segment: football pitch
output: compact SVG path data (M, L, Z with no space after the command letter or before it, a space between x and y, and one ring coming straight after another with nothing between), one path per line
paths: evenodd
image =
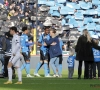
M100 80L97 79L93 80L83 80L85 79L78 80L77 77L77 71L75 71L73 78L74 79L69 79L67 78L68 74L67 76L68 73L65 69L63 72L63 77L61 78L44 78L43 70L40 70L39 74L42 76L39 78L35 77L31 78L26 78L25 71L23 71L23 84L21 85L13 85L15 84L7 85L2 84L6 81L8 80L6 79L0 78L0 90L100 90ZM17 78L13 80L13 82L14 84L17 80Z

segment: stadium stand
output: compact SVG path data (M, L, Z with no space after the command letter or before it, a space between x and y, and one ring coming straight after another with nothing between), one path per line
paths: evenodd
M84 29L88 29L91 35L97 35L100 37L100 0L38 0L38 8L37 17L38 21L36 26L36 0L0 0L0 25L1 31L7 32L9 30L8 27L15 25L18 29L20 33L21 31L21 27L25 25L27 25L28 26L30 30L37 27L37 37L43 33L43 26L51 26L56 29L58 33L61 37L64 43L65 43L65 47L67 46L67 42L70 42L72 44L77 40L83 30Z

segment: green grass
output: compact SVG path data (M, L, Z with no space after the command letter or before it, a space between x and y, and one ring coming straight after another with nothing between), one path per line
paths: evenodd
M39 75L40 73L42 77L40 78L35 78L37 77L31 78L26 78L25 71L23 71L23 84L21 85L13 85L15 84L10 85L6 85L2 84L6 81L8 80L6 79L0 79L0 90L99 90L100 88L100 86L96 87L91 86L94 85L100 84L100 81L98 79L94 80L83 80L85 79L78 80L77 77L77 71L75 71L74 75L74 79L71 80L67 79L67 70L64 70L63 73L63 78L44 78L43 70L40 70ZM13 83L15 83L17 81L17 77L14 81L13 79Z

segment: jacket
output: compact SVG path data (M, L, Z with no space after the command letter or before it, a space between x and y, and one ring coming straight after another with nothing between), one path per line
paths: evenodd
M75 58L77 57L73 56L69 56L67 60L68 66L68 68L74 68L74 66Z
M98 50L100 50L100 46L98 46L94 43L93 39L91 42L87 42L87 37L86 37L83 35L81 35L78 40L77 44L75 48L76 56L76 60L83 61L83 60L86 61L94 61L94 57L92 48L94 48Z
M45 39L47 40L45 40L46 44L50 47L49 48L50 59L55 57L59 57L57 56L62 55L62 52L60 48L60 43L58 37L54 37L56 38L50 38L50 40ZM51 45L54 41L56 44L57 45Z
M4 53L6 49L6 40L5 36L2 36L1 34L0 39L0 54L4 54Z

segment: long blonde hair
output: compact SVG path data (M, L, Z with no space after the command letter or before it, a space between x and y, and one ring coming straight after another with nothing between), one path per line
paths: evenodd
M84 29L83 31L83 35L87 37L87 42L91 42L92 39L87 29Z

